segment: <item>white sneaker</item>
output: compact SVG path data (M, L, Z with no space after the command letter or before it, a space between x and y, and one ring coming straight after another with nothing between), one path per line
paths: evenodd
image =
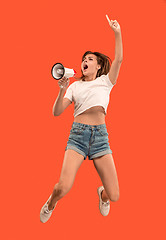
M109 200L106 202L102 201L101 194L104 189L103 185L102 187L101 185L97 190L99 197L99 208L100 212L103 216L107 216L109 214L110 208L110 201Z
M40 214L40 221L43 223L47 222L51 216L52 213L55 208L56 204L57 206L57 201L53 209L51 210L48 209L48 203L52 195L50 195L49 199L47 201L43 206L41 209Z

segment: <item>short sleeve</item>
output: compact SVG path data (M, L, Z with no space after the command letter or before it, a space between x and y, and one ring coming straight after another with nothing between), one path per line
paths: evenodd
M107 86L112 89L115 84L112 84L112 83L109 78L109 73L106 75L102 75L102 77L104 80Z
M72 84L67 88L65 95L64 94L64 98L68 98L71 102L73 101L73 97Z

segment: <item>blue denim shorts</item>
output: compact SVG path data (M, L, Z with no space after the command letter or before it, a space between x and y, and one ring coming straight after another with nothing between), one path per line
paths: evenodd
M106 154L108 154L112 153L112 150L110 149L108 136L107 129L105 124L97 125L90 125L74 122L73 123L70 132L69 138L67 144L65 151L68 149L72 149L84 156L84 161L88 155L89 160L91 160L94 158L102 156Z

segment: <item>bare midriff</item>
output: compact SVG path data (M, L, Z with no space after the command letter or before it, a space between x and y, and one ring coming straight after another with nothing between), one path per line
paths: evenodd
M74 118L74 122L75 122L91 125L96 125L105 124L105 112L103 107L101 106L95 106L88 109Z

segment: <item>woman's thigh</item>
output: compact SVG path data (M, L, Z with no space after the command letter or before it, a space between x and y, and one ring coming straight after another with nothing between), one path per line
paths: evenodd
M119 198L119 187L117 174L116 169L113 158L112 154L106 154L106 155L96 158L93 159L93 162L96 169L100 177L106 192L111 201L111 199Z
M71 149L69 149L65 151L64 159L63 162L60 176L59 183L62 183L69 186L70 187L72 186L77 172L79 168L84 160L84 156Z

